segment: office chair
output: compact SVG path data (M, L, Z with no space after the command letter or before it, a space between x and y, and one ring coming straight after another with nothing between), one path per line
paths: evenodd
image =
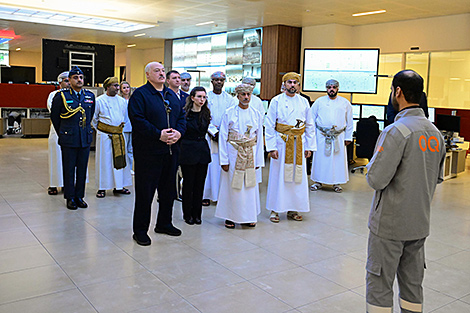
M373 114L367 118L363 118L358 121L356 127L356 138L355 142L356 150L356 154L357 158L366 158L369 160L371 159L374 153L375 145L380 133L379 126L377 119ZM351 169L351 173L355 173L356 170L360 170L363 174L365 166L358 166Z

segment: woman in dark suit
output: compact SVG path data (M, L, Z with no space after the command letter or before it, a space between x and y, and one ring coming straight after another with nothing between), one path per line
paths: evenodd
M211 161L210 150L207 141L205 137L207 132L210 121L210 111L207 105L206 90L202 87L194 87L187 98L185 107L187 126L186 132L181 140L181 147L179 161L182 170L183 180L182 200L183 214L183 218L188 225L201 224L202 202L204 186L208 165Z

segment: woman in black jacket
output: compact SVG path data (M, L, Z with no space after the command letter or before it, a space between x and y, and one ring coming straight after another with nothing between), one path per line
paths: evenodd
M202 202L204 186L208 165L211 161L210 150L205 136L207 132L211 117L207 103L206 90L202 87L194 87L187 98L185 107L187 127L186 131L181 140L181 147L179 161L182 170L183 178L182 203L183 211L183 218L188 225L201 224Z

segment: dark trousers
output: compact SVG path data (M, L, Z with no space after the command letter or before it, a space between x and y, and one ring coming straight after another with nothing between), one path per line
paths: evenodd
M69 199L79 198L83 198L85 194L85 188L87 168L89 156L90 147L82 148L77 148L61 147L62 155L63 172L64 188L64 198Z
M182 203L183 213L183 218L186 220L191 218L196 219L196 218L201 219L202 209L202 203L205 179L207 174L208 164L196 164L194 165L180 165L182 170L183 178Z
M159 207L157 218L156 227L160 228L164 228L172 225L172 215L173 203L176 197L176 176L178 153L168 154L148 155L134 151L135 189L135 201L133 223L133 230L135 234L146 234L149 228L151 219L151 208L156 189L158 191Z

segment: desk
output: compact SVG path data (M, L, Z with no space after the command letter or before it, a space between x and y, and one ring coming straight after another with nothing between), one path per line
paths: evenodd
M22 130L23 136L27 137L30 136L48 136L51 124L50 119L40 118L23 118L22 121Z
M450 151L448 152L446 152L444 164L444 171L443 176L444 180L446 180L452 178L451 165L452 167L452 152Z
M466 152L468 152L465 150L453 150L452 153L452 160L451 173L453 177L455 177L460 173L465 171Z

